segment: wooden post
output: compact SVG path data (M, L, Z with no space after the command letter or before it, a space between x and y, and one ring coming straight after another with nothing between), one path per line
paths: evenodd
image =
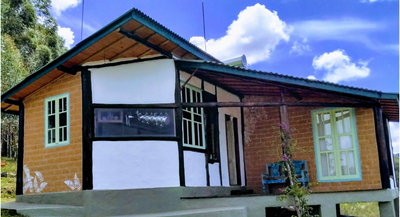
M82 186L82 190L93 190L93 137L94 129L93 131L94 121L94 112L92 106L92 95L91 78L91 74L89 70L82 70L81 73L82 97L82 179L83 181Z
M24 148L24 120L25 110L24 105L21 101L21 103L19 106L19 126L18 143L18 147L17 166L17 176L16 191L16 195L22 195L23 193L23 168Z
M375 129L378 152L379 161L380 173L382 188L385 189L390 188L390 175L389 166L388 151L386 147L386 144L384 128L383 122L382 109L378 107L374 107L374 113Z

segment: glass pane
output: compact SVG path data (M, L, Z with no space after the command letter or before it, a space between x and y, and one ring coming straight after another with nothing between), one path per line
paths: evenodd
M324 125L325 135L331 135L331 125L330 118L330 114L324 114Z
M199 127L197 123L194 123L194 128L195 134L194 141L194 145L198 146L200 145L199 141L200 143L199 138Z
M203 143L203 133L202 124L199 124L199 132L200 142L200 146L204 147L202 146L204 146Z
M343 134L343 120L342 113L341 111L337 111L336 113L335 111L336 121L337 131L339 134Z
M191 114L189 112L185 111L183 111L183 118L191 120Z
M95 137L124 137L147 136L175 136L175 118L174 109L141 108L137 108L135 109L95 109L96 118L95 119Z
M193 133L192 128L192 124L193 123L189 122L188 127L188 137L189 135L188 140L188 144L193 144L193 140L192 135L193 137L192 133L193 135L192 131Z
M329 161L328 159L329 165L329 176L336 176L336 172L335 163L334 155L333 153L329 153L328 155Z
M194 121L201 122L201 116L199 115L194 114Z
M63 140L63 136L64 138L63 133L63 128L59 128L59 141L62 142Z
M348 175L348 171L347 162L346 152L345 151L341 151L343 152L340 152L341 170L342 175Z
M326 177L327 175L328 177L328 169L327 158L326 154L322 154L320 155L321 157L321 162L322 176Z
M317 120L318 134L319 136L323 136L325 135L324 131L323 120L322 114L318 114L317 116Z
M186 88L186 101L184 102L193 102L191 100L190 89Z
M201 102L202 100L201 99L200 92L197 92L197 99L198 101L196 102Z
M349 149L353 148L352 141L352 136L341 136L339 137L340 139L340 146L339 144L340 149Z
M50 100L47 104L48 110L48 114L52 114L51 109L52 109L51 105L52 105Z
M63 98L63 111L67 111L67 98Z
M48 139L49 140L46 142L50 144L52 140L52 130L48 130Z
M182 102L186 102L186 88L184 88L183 90L182 88L181 94L181 98Z
M54 114L55 112L55 100L51 101L51 114Z
M350 112L348 111L343 111L344 121L344 129L345 133L351 133L351 129L350 116Z
M67 141L67 127L64 127L63 130L64 131L63 136L64 136L63 141Z
M63 104L63 99L61 98L57 101L59 101L59 112L62 112L64 107Z
M183 120L183 134L184 132L183 138L184 138L183 142L186 144L188 144L188 122L187 120Z
M347 151L347 163L349 171L349 175L355 175L356 173L355 165L354 156L354 152L352 151Z
M51 130L52 134L51 132L52 136L51 137L51 143L55 143L56 141L56 135L55 131L56 133L55 129L53 129Z
M67 113L64 112L64 113L59 114L59 126L66 126L67 124Z
M55 115L50 115L52 116L48 116L48 128L51 129L49 128L54 128L55 126Z
M333 149L332 139L330 138L323 138L319 140L320 144L320 151L332 151Z

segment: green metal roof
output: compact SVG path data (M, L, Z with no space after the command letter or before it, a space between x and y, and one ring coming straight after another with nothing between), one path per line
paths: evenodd
M399 93L388 93L360 88L342 85L337 84L328 82L290 76L275 73L246 69L238 67L229 66L224 64L214 62L199 60L175 60L177 67L184 69L200 69L218 72L219 73L257 79L267 81L277 82L282 83L304 87L315 88L323 90L338 92L377 99L384 100L399 100Z

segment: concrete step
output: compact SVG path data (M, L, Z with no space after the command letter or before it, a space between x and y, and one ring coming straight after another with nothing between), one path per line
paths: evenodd
M113 217L247 217L247 212L246 207L221 207L219 208L210 208L198 209L186 210L170 212L156 213L146 214L134 215L112 216Z
M11 202L7 203L2 203L1 205L1 209L8 210L14 210L19 214L25 215L31 217L47 216L45 217L53 216L84 216L85 214L83 206L70 206L66 205L44 204L36 204L30 203L14 202Z

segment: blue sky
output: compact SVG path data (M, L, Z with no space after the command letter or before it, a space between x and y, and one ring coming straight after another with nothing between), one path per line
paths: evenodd
M205 7L207 51L221 60L243 54L247 55L248 68L294 76L328 81L346 85L388 92L399 92L399 0L326 0L322 1L310 0L241 1L181 0L126 1L122 0L105 1L87 0L84 3L84 18L83 39L115 19L133 7L137 8L174 32L203 49L204 45L202 15L202 1ZM65 38L67 47L72 47L81 40L82 0L52 0L52 12L59 24L59 34ZM391 123L392 139L395 146L395 152L399 153L399 125Z

